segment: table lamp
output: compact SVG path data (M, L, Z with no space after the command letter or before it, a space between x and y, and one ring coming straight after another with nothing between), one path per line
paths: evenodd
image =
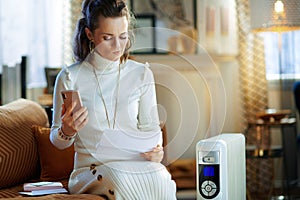
M254 32L280 32L291 31L300 29L300 0L250 0L250 7L251 27Z

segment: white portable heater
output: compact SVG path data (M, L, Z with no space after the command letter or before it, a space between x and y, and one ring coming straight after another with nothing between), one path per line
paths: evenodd
M237 133L223 133L223 134L206 139L201 140L197 143L196 148L197 174L197 200L205 200L209 199L224 200L246 200L246 172L245 165L246 167L245 158L245 138L243 134Z

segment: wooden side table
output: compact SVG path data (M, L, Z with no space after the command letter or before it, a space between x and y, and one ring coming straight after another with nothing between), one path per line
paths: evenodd
M295 118L284 118L280 120L270 120L266 121L258 120L255 122L248 122L248 128L246 132L246 138L251 136L247 134L255 134L255 143L251 144L252 145L247 144L246 151L246 155L247 159L266 159L283 158L283 179L282 177L284 193L289 195L290 186L298 179L297 170L297 127ZM274 148L271 144L271 135L273 129L279 129L281 133L282 145ZM249 129L253 129L251 133L250 133Z

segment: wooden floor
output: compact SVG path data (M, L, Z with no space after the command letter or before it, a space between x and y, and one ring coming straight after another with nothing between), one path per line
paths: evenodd
M300 186L297 186L290 189L289 192L285 191L281 188L277 188L273 189L273 191L271 195L270 194L258 193L257 194L253 193L247 195L247 200L300 200Z
M282 200L280 199L284 200L288 199L289 200L300 200L300 186L296 186L292 188L288 191L290 192L285 192L280 188L274 189L271 200Z

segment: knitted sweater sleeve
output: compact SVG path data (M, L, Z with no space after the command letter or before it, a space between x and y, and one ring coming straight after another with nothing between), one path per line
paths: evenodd
M158 112L157 107L156 91L155 87L155 83L153 73L146 62L146 64L143 83L142 90L142 94L140 98L139 105L138 126L139 129L143 131L152 131L159 132L160 130L160 124Z
M71 89L70 82L69 72L67 68L65 68L61 70L56 79L53 96L53 119L50 134L50 140L54 146L55 146L59 149L64 149L72 145L75 139L76 138L74 138L70 140L66 140L59 136L59 129L61 126L61 117L62 107L63 101L60 92L64 90Z

